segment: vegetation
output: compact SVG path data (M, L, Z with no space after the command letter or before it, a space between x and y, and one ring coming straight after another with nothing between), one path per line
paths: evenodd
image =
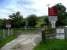
M15 34L30 34L34 33L35 34L36 33L36 29L35 28L31 29L25 29L19 28L15 28L14 31Z
M58 26L66 26L67 24L67 16L66 7L60 3L59 3L55 5L57 7L58 11L58 20L56 24Z
M0 48L5 44L16 38L16 36L14 35L10 35L12 36L9 36L1 40L0 41Z
M23 16L20 15L20 12L16 12L16 13L11 14L13 15L9 15L10 21L12 25L13 28L19 28L25 25L25 23L23 21Z
M44 43L45 42L41 42L33 49L36 50L67 50L67 40L48 40Z
M37 20L38 20L36 15L31 15L27 17L27 22L29 27L31 27L31 28L36 26L37 22Z

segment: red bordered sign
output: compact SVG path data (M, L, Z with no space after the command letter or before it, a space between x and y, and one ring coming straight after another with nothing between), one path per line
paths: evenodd
M48 8L48 15L51 16L57 16L57 12L58 12L56 7L54 6L50 8Z

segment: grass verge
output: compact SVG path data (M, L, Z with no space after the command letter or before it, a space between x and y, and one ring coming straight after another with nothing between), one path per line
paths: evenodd
M6 44L7 43L16 38L16 36L14 35L10 35L12 36L9 36L5 38L2 40L0 40L0 48Z
M35 48L34 46L34 50L67 50L67 40L47 40L47 42L43 43L45 42L40 42Z

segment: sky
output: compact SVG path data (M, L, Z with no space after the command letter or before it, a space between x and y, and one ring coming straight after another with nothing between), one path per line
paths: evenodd
M22 14L25 19L28 15L34 14L38 16L48 15L48 4L49 6L50 7L58 3L62 3L65 7L66 6L67 9L67 0L0 0L0 18L9 18L7 17L13 13L17 12L18 10L21 14L21 16Z

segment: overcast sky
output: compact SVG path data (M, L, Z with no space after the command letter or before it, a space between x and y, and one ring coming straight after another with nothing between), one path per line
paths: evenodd
M62 3L63 5L67 7L67 0L0 0L0 18L8 18L9 15L15 12L20 11L22 13L20 14L24 16L24 18L28 16L29 15L34 14L38 16L47 15L48 15L48 11L47 7L49 7L46 5L50 4L50 6L52 6L58 3Z

